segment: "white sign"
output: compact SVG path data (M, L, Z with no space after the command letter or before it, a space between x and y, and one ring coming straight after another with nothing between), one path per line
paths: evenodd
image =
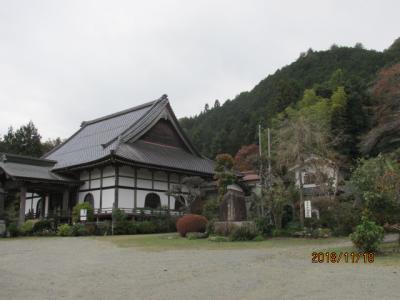
M304 208L305 214L305 218L310 218L312 217L312 213L311 202L310 200L306 200L305 202L304 200Z
M86 221L87 219L87 209L81 209L80 212L80 220L82 221Z

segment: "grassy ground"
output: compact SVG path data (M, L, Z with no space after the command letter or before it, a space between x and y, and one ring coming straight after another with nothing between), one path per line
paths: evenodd
M175 250L198 249L219 250L240 249L255 249L297 246L308 246L312 245L318 248L324 247L325 248L331 244L336 244L348 241L348 238L307 239L297 238L276 238L266 239L265 241L233 242L217 242L206 239L189 240L176 234L153 234L151 235L138 235L112 236L97 238L99 239L108 241L120 247L133 247L149 251L160 251Z

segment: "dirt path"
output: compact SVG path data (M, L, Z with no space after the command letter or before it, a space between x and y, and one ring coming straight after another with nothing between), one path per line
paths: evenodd
M400 291L400 271L398 267L361 264L311 264L312 245L308 246L265 249L223 250L187 250L156 252L148 252L132 248L119 248L108 242L91 238L43 238L33 239L0 240L0 299L200 299L399 299ZM343 246L348 243L342 243L334 246Z

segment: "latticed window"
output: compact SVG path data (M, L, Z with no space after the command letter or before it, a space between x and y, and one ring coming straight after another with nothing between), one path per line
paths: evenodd
M89 193L85 195L84 202L85 202L89 203L91 207L94 207L94 198L92 194L90 193Z
M159 195L155 193L150 193L146 195L145 202L145 208L147 208L156 209L161 207L161 203Z

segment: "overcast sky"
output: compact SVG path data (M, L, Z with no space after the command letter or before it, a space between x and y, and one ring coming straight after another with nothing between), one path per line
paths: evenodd
M206 102L212 104L215 99L225 100L233 98L242 91L249 90L263 78L295 60L300 53L311 47L315 50L327 49L333 44L351 46L360 41L365 47L380 50L387 48L400 34L400 1L379 0L375 1L320 1L266 1L206 1L202 0L192 1L143 0L139 1L20 1L0 1L0 134L4 134L10 125L17 127L31 120L35 123L44 138L67 137L77 130L81 122L143 103L167 94L178 117L195 115L202 110Z

